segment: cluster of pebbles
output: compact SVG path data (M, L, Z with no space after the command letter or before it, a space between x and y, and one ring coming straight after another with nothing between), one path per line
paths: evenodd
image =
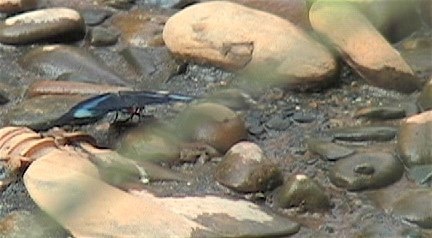
M432 225L432 115L432 44L432 3L426 0L398 1L366 0L235 0L229 1L153 0L57 0L0 0L1 21L0 26L0 123L4 126L24 126L42 132L55 126L68 130L83 130L94 137L99 145L108 147L141 166L148 176L145 189L164 197L217 195L246 200L263 206L275 223L268 226L252 215L238 225L242 233L230 233L233 225L219 217L214 228L223 223L227 230L215 234L252 236L260 229L261 235L288 235L298 237L430 237ZM143 111L156 117L144 122L117 123L110 114L95 124L81 126L57 125L55 121L78 103L94 95L122 91L159 89L198 96L191 105L182 104L150 106ZM28 196L21 180L14 182L5 162L0 169L0 229L1 237L19 237L29 222L33 233L43 237L68 237L67 232L55 226L42 229L47 221L36 222L39 212ZM25 183L31 197L73 235L89 233L72 225L81 222L60 220L39 195L51 191L37 183ZM29 169L25 177L43 181L44 175L33 171L57 171L50 163L37 162L40 169ZM204 197L193 202L217 206L219 201ZM129 181L114 182L127 191ZM197 237L215 237L204 232Z

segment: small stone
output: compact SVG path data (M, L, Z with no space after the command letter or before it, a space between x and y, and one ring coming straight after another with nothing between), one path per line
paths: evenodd
M417 115L412 116L408 118L404 121L400 127L399 132L397 146L397 151L402 160L406 166L410 167L416 165L421 165L432 164L432 111L428 111Z
M263 152L256 144L249 142L240 142L231 147L224 157L224 158L219 164L215 171L215 177L218 182L234 190L241 192L255 192L266 191L273 188L282 182L282 175L279 169L273 164L268 161Z
M298 113L294 113L292 117L293 120L299 123L310 123L314 121L315 120L315 116L309 113L304 113L296 112Z
M395 216L398 216L408 222L413 223L421 227L421 228L430 229L432 228L432 204L431 199L432 195L432 191L429 187L428 189L413 189L406 191L404 195L394 203L393 207L392 212Z
M96 27L92 29L90 41L91 45L96 46L108 46L113 45L117 42L119 35L119 33L108 29L103 27Z
M315 2L311 7L309 16L311 24L314 30L326 36L350 65L364 78L373 85L387 89L396 90L402 92L409 93L419 89L421 83L412 70L400 55L375 28L362 13L349 3L338 1L334 2L330 1L321 0Z
M362 126L358 127L345 128L337 129L332 131L333 138L337 140L354 142L371 141L389 141L396 137L397 129L393 127L381 126Z
M112 19L112 25L118 29L121 33L121 40L132 46L141 47L148 47L146 46L155 47L164 46L164 42L162 36L163 27L165 23L169 16L161 13L142 10L137 9L115 15Z
M83 9L85 10L81 10L80 13L82 16L84 20L86 25L91 26L95 26L100 24L105 20L111 16L112 14L111 12L103 9Z
M299 174L300 175L291 176L278 191L275 198L278 206L285 208L300 207L308 211L316 211L329 209L331 205L330 200L323 187L312 179L305 175Z
M161 85L165 83L172 77L185 70L186 65L185 63L175 59L165 47L128 47L119 52L130 65L134 68L136 72L140 74L145 81L145 85L149 85L149 87L156 88Z
M8 14L15 13L31 10L34 9L37 7L37 0L4 0L0 1L0 12L5 13L10 13Z
M232 146L236 143L247 138L247 132L244 121L232 110L222 105L211 103L201 103L196 105L191 106L179 115L177 127L180 131L178 134L183 136L188 140L202 142L206 143L215 148L220 152L224 153Z
M329 51L291 23L274 15L225 1L211 1L193 5L175 14L166 22L163 33L163 38L167 47L175 54L183 58L201 63L207 63L230 70L242 70L239 81L247 87L259 87L258 89L274 86L289 87L304 87L327 83L336 71L336 63L332 55ZM219 12L224 12L223 17Z
M360 109L355 112L354 117L357 118L363 117L369 119L387 120L388 119L399 119L405 117L406 113L404 109L403 108L395 107L390 107L378 106L376 107L368 107Z
M121 85L126 85L126 82L118 75L106 65L85 49L71 46L61 45L52 45L48 46L43 46L32 49L21 58L19 64L25 69L37 72L48 78L56 79L63 74L80 74L85 78L91 79L95 83Z
M281 131L288 129L291 125L292 123L290 119L289 118L285 118L281 115L275 115L269 119L266 123L265 126L270 129Z
M350 191L355 191L367 189L373 189L383 187L393 183L400 179L403 173L404 169L403 165L391 154L379 152L369 152L367 153L363 153L357 154L342 160L337 161L331 169L329 174L330 180L333 184L339 187L345 188Z
M328 160L333 161L346 157L355 153L355 150L339 145L329 142L314 140L312 139L307 141L308 149L313 152L318 154Z
M108 6L119 9L127 9L131 7L135 1L136 0L98 0L100 1Z
M85 33L85 27L84 20L77 11L66 8L48 8L24 13L11 17L7 18L4 22L0 24L0 42L6 44L23 44L34 43L40 41L44 41L65 42L79 40L83 38Z

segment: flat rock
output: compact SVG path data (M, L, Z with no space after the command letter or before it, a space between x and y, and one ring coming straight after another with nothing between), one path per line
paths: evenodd
M21 12L33 9L37 7L37 0L3 0L1 1L0 2L0 12L7 13L14 13Z
M389 141L395 138L397 133L397 129L393 127L387 126L358 126L356 127L352 127L340 128L332 130L331 133L334 139L342 141L358 142L373 141Z
M235 200L213 196L193 197L166 198L157 197L145 190L135 192L130 194L102 182L97 176L94 165L84 159L71 157L60 156L65 151L57 151L48 154L32 163L24 175L24 183L30 195L39 207L55 219L75 237L90 237L99 236L122 237L239 237L255 236L264 237L284 236L296 233L299 229L298 225L281 216L263 211L260 207L247 201Z
M92 54L84 49L76 47L63 45L52 45L48 46L44 46L35 48L26 53L20 60L20 65L25 69L37 72L48 78L55 79L64 74L79 74L92 81L92 83L122 85L126 85L126 82L106 65Z
M77 103L85 98L81 96L69 96L47 95L36 97L29 99L24 99L4 116L9 125L20 126L24 126L29 127L33 129L46 129L55 126L55 121L64 114L68 111Z
M97 47L102 46L107 46L114 45L117 41L119 37L119 33L111 29L106 28L102 27L94 27L91 32L90 42L91 44L92 45Z
M281 18L271 14L232 3L219 1L212 1L193 5L172 16L165 25L163 33L163 38L167 46L174 54L199 63L207 63L227 69L234 70L243 69L245 74L256 76L245 80L245 83L250 85L259 84L263 87L270 86L274 84L285 87L303 86L323 83L336 72L336 63L332 55L329 51L291 23Z
M346 157L355 153L355 150L349 148L344 146L339 145L334 143L316 140L311 139L307 141L307 145L309 150L313 152L318 154L324 158L328 160L333 161Z
M367 189L373 189L383 187L393 183L400 179L403 174L404 168L397 158L388 153L376 152L370 152L366 153L360 153L342 160L337 161L331 169L329 174L330 180L333 184L339 187L345 188L350 191L355 191Z
M179 9L195 3L199 1L197 0L144 0L143 2L148 5L156 6L162 8L175 8Z
M360 75L373 85L387 89L395 90L408 93L417 90L420 86L420 81L414 74L412 70L400 55L375 28L361 12L356 9L353 5L339 1L325 1L321 0L314 3L310 10L309 18L313 29L328 38L344 58L346 62L352 66Z
M145 81L144 84L153 89L156 89L168 81L171 77L180 73L186 67L185 63L175 59L174 58L167 49L166 47L128 47L124 49L120 53L125 59L134 69L138 74L142 75L143 80Z
M72 9L66 8L48 8L24 13L11 17L7 18L4 22L0 24L0 42L6 44L24 44L33 43L41 41L67 42L82 39L85 33L85 27L84 20L78 12Z
M413 189L408 191L405 191L404 195L397 201L395 203L392 210L393 214L400 217L408 222L416 224L421 227L428 229L432 228L432 203L430 199L432 195L432 189Z
M401 158L405 164L409 167L415 165L432 164L432 111L428 111L417 115L412 116L406 119L400 127L397 145L397 150Z
M404 117L406 116L406 112L404 108L387 106L372 106L368 107L362 108L356 111L354 115L355 118L363 118L379 120L395 119L399 119Z

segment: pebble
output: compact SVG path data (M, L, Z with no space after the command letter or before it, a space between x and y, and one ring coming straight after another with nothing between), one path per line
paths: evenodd
M308 149L312 152L319 154L321 156L326 159L330 161L335 161L346 157L351 155L355 153L355 150L349 148L344 146L339 145L334 143L316 140L315 139L311 139L307 141L307 143Z
M331 206L330 200L323 187L314 180L307 176L302 174L298 174L290 177L284 184L283 186L279 188L276 194L275 199L277 205L284 208L299 207L307 211L320 211L329 209Z
M225 155L223 160L218 165L215 171L215 177L218 182L238 192L263 192L273 188L282 182L282 174L275 164L270 163L259 146L250 142L239 142L230 148L230 149Z
M422 228L428 229L432 229L432 205L431 201L432 191L429 187L425 189L410 189L409 191L405 191L403 196L394 203L392 210L392 214L399 217L408 222L413 223L417 225Z
M92 83L107 84L120 85L124 86L127 83L118 75L106 65L85 49L72 46L60 45L51 45L49 46L44 46L35 48L26 53L20 60L20 65L25 69L39 73L46 77L54 79L58 78L61 74L79 74L87 78L92 80Z
M369 152L365 153L359 153L342 160L338 160L330 170L329 177L331 182L335 185L339 187L345 188L350 191L355 191L379 188L389 185L399 180L403 174L404 170L403 164L391 154L380 152Z
M292 119L296 122L301 123L310 123L314 121L316 117L316 116L310 113L297 112L292 115Z
M335 2L337 3L320 0L315 2L310 9L310 19L313 29L328 38L344 58L347 63L352 67L364 78L373 85L387 89L408 93L412 92L419 89L421 83L412 70L400 55L375 28L364 15L349 3Z
M79 40L83 38L85 34L85 27L84 20L78 12L72 9L64 8L49 8L47 9L37 10L20 14L12 17L7 18L4 22L0 24L0 42L6 44L27 44L42 41L67 42Z
M119 33L109 29L102 27L94 27L91 31L91 33L90 42L92 46L100 47L103 46L109 46L114 45L118 41Z
M201 104L192 105L178 116L177 127L180 130L177 134L185 136L189 140L207 143L217 149L219 152L224 153L236 143L247 138L247 132L244 121L232 110L224 106L213 103L199 103Z
M1 1L0 2L0 12L5 13L11 14L14 13L22 12L34 9L36 8L38 4L37 0L3 0Z
M397 107L383 106L374 106L376 107L371 106L371 107L362 108L358 110L354 113L354 117L357 118L364 118L376 120L380 120L397 119L403 118L407 115L404 108Z
M185 62L180 61L175 59L165 47L128 47L120 51L120 53L125 59L141 77L145 81L144 85L149 85L149 87L156 89L160 87L165 83L169 81L170 78L176 75L185 70L186 66Z
M260 87L278 86L287 87L297 87L327 83L329 79L336 71L336 62L329 51L291 23L274 15L225 1L212 1L193 5L171 16L164 27L163 38L167 46L174 54L186 59L202 63L207 63L227 69L234 70L242 69L246 86L252 87L256 85ZM220 12L224 12L222 18ZM265 83L261 80L265 78Z
M356 142L373 141L389 141L395 138L397 133L397 129L393 127L383 126L361 126L357 127L351 127L335 129L331 133L334 139L342 141Z
M287 129L291 126L292 122L290 119L291 118L286 118L281 115L278 114L273 116L265 123L266 128L275 130L282 131Z
M428 111L417 115L412 116L408 118L404 121L400 127L399 132L397 144L397 151L406 166L410 167L416 165L428 164L432 164L432 132L431 134L432 126L432 111Z
M121 40L131 46L142 47L156 47L163 46L164 42L162 38L162 33L164 25L170 15L154 12L144 10L136 9L123 13L117 14L112 17L112 25L118 29L121 33Z

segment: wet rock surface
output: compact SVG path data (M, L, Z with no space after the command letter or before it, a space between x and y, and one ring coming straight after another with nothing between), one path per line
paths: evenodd
M332 183L339 187L343 187L351 191L367 189L379 188L393 183L400 179L403 173L403 165L392 154L376 152L376 153L360 153L342 160L340 160L331 168L329 176Z
M55 20L30 26L60 35L20 43L0 44L0 126L29 125L40 130L36 137L45 136L56 139L55 145L67 148L68 154L87 153L85 166L69 167L75 163L66 156L53 155L58 163L42 161L25 169L29 162L20 157L12 163L4 154L16 147L4 147L0 139L0 224L7 237L29 237L20 226L22 220L35 236L67 238L88 230L103 234L125 236L124 232L111 224L127 224L124 229L133 227L142 234L155 234L160 237L231 237L246 236L275 237L431 237L430 216L427 210L431 180L428 116L410 117L430 108L431 40L427 1L413 0L411 5L402 10L407 3L396 4L391 1L354 1L354 11L344 11L348 16L328 28L334 33L341 31L340 24L350 24L348 29L356 29L353 45L379 45L384 42L377 34L382 33L389 50L393 52L387 56L374 48L350 47L350 56L361 55L373 62L369 69L378 74L384 62L404 60L414 75L426 83L421 93L403 94L382 88L411 91L414 86L403 80L399 84L393 83L405 67L384 70L384 78L377 77L365 82L359 74L363 72L344 56L345 60L335 61L338 55L318 31L309 28L308 10L315 1L292 0L288 1L232 1L239 10L232 14L222 8L206 10L206 3L188 7L189 1L180 1L112 0L43 0L34 7L13 13L0 13L3 26L6 19L54 8L67 8L78 12L84 25L74 25L77 34L71 37L71 25L65 26L63 34L49 27L65 22ZM82 125L60 125L60 129L72 134L84 131L95 138L84 143L57 138L52 120L68 110L78 100L100 94L143 89L164 90L197 97L190 103L175 103L168 105L151 105L144 108L119 107L93 123ZM226 152L240 140L258 145L271 167L230 164L237 177L252 167L268 172L275 168L286 182L302 174L311 183L305 191L287 189L289 198L284 207L277 206L277 191L283 187L265 186L257 179L253 191L240 191L218 182L215 174L227 156ZM167 19L194 9L202 9L194 17L209 10L220 28L209 25L203 19L192 27L196 38L190 40L227 53L228 57L244 54L243 48L234 43L253 42L253 51L250 61L256 64L228 72L212 61L201 64L189 56L180 57L162 37ZM118 40L107 45L92 45L91 32L106 29L118 33ZM67 207L74 207L84 201L88 205L69 220L59 215L52 205L66 202ZM54 216L61 226L42 225L42 231L30 222L39 223L41 210ZM31 171L24 186L19 173L11 173L11 166L24 165L21 172ZM87 151L90 142L107 153L93 154ZM281 87L272 87L274 73L283 76ZM235 57L229 62L233 65L245 65L244 59ZM174 27L187 29L192 25L187 22L176 23ZM236 19L249 19L233 31L227 31L239 24ZM184 40L189 36L182 33L174 37L174 41ZM46 181L61 190L47 190ZM96 184L90 195L85 193L90 184ZM317 64L318 55L330 60ZM3 229L4 221L15 229ZM28 23L22 22L14 26L28 27ZM322 199L309 195L314 190ZM366 27L366 32L358 30L357 25ZM290 34L299 37L287 42ZM423 20L422 26L416 21L420 15ZM223 37L242 35L234 40ZM318 1L321 5L337 1ZM151 212L139 210L147 205ZM373 80L384 82L385 86L376 84ZM76 182L71 191L63 192ZM85 106L89 110L98 103ZM411 35L413 25L418 30ZM14 210L21 214L17 220ZM190 234L191 223L195 232ZM260 62L269 68L259 67ZM51 45L52 40L61 45Z

